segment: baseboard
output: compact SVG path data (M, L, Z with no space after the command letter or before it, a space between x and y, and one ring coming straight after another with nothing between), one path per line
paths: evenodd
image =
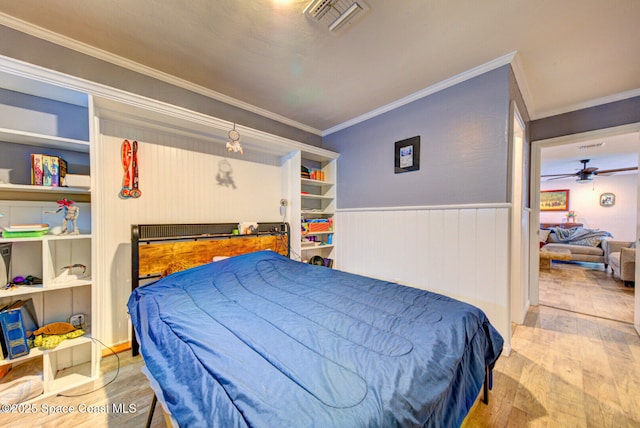
M131 342L126 342L116 345L110 347L110 349L104 349L102 352L102 358L104 358L113 355L113 353L119 353L130 350L131 348Z

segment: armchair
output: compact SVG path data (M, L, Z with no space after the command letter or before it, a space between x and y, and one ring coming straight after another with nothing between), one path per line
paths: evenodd
M604 241L603 244L605 251L605 256L608 264L611 268L614 275L623 281L625 286L629 287L634 285L635 281L635 270L636 250L634 246L632 249L633 242L627 241Z

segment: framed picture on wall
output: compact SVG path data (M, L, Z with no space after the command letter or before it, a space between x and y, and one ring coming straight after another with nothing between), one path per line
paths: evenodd
M545 190L541 191L540 200L540 211L568 211L569 207L569 190L568 189L564 190Z
M615 194L611 193L602 193L600 196L600 205L604 207L611 207L615 205Z
M395 173L400 173L419 170L420 154L420 136L416 136L411 138L395 142Z

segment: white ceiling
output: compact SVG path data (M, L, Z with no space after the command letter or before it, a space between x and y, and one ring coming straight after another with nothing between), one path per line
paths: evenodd
M593 139L551 147L543 148L541 155L541 175L554 174L567 174L579 172L583 167L581 160L590 159L586 167L594 167L603 170L632 167L638 167L638 154L640 150L640 137L638 132L630 133ZM542 180L551 180L561 182L565 180L575 180L577 177L559 178L543 178ZM629 172L621 172L615 174L637 174L637 170Z
M364 0L370 8L366 15L337 35L302 15L308 0L100 0L22 0L0 2L0 24L24 27L25 22L196 84L208 89L283 117L319 133L507 54L517 52L521 74L520 83L533 119L640 93L640 0Z

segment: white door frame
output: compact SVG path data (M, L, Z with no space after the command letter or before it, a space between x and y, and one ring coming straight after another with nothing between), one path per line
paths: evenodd
M640 158L640 122L626 125L547 139L532 142L531 147L531 208L532 212L530 225L531 249L530 259L531 263L530 280L530 300L532 305L539 305L539 262L537 245L539 245L540 191L540 184L541 154L542 148L550 147L592 139L608 137L623 134L638 133L639 137L638 154ZM640 335L640 293L637 286L635 290L634 324L636 329ZM637 226L636 239L640 238L640 173L639 176ZM640 252L636 252L636 278L640 277Z
M530 266L530 236L528 235L530 212L526 207L526 175L524 167L524 150L526 146L526 127L516 105L512 101L510 132L512 165L511 172L511 237L510 242L511 262L510 277L511 287L510 291L511 321L519 324L523 323L530 304L529 298Z

